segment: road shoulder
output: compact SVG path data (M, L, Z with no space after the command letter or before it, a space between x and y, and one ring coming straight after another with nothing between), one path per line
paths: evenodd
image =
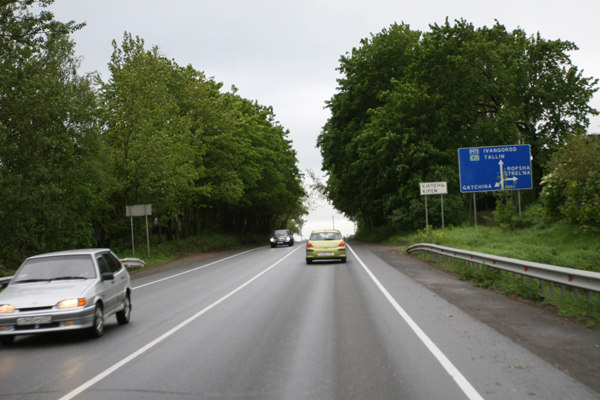
M492 291L475 287L470 282L460 281L451 273L432 263L407 254L397 248L376 244L360 243L394 268L423 285L470 315L510 338L541 358L568 374L573 379L577 380L600 393L600 328L589 329L572 321L522 299L513 299Z

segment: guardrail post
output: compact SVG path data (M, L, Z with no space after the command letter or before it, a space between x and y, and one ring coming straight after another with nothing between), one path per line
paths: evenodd
M561 294L562 300L566 300L565 286L564 284L560 284L561 288Z
M543 280L541 279L539 280L540 284L540 289L541 295L544 299L545 297L545 285Z
M554 282L549 282L550 292L551 303L554 302L554 297L555 299L554 292Z
M578 303L579 299L578 293L578 289L577 288L573 288L573 295L575 303Z

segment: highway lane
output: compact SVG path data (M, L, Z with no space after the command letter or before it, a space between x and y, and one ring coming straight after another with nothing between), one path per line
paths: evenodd
M259 248L229 257L208 260L196 265L134 280L132 323L119 327L111 317L104 338L89 341L76 332L65 336L30 336L17 338L13 346L0 348L0 399L7 399L184 399L241 398L274 399L522 399L535 397L547 399L596 399L597 394L486 326L473 319L406 276L395 270L358 244L353 245L346 264L326 263L305 264L303 246L299 243L290 248Z

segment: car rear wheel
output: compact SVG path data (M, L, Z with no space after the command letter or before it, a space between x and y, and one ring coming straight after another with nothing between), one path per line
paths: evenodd
M116 317L119 324L125 324L129 323L130 319L131 311L132 308L130 299L129 295L126 295L123 301L123 310L120 311L116 313Z
M346 263L346 257L342 258L341 259L341 263Z
M9 345L13 343L15 336L13 335L9 335L5 336L0 336L0 344L5 345Z
M312 264L313 260L312 259L308 259L307 257L306 262L308 264Z
M99 303L95 305L93 325L89 330L89 335L93 338L98 338L102 336L104 332L104 317L102 305Z

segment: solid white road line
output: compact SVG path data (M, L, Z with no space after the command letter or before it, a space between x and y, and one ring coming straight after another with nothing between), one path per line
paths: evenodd
M415 333L454 380L470 400L484 400L475 389L452 363L423 331L389 293L363 262L349 245L347 246L383 294Z
M228 294L208 306L159 337L106 370L78 387L58 400L68 400L73 398L128 363L149 350L193 321L232 296L253 282L280 263L296 251L303 247L297 247L287 255L258 274Z

